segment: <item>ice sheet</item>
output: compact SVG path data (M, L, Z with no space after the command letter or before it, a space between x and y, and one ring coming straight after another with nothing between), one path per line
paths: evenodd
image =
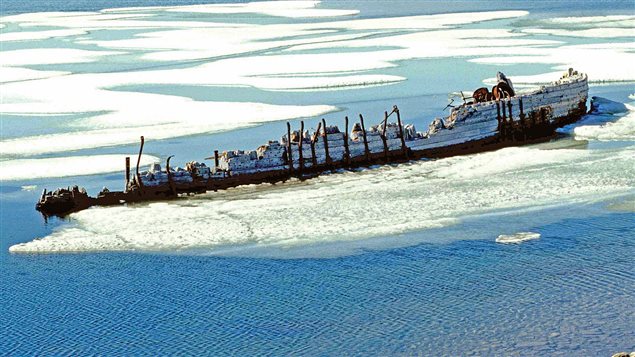
M167 203L156 203L133 206L89 209L72 215L74 225L65 227L44 238L10 247L11 252L77 252L111 250L170 251L197 249L212 251L228 246L290 247L322 242L361 239L375 236L390 235L454 224L464 217L485 214L513 214L514 210L596 201L632 193L635 182L635 147L620 150L601 150L589 152L582 150L553 150L553 157L561 156L555 165L550 157L523 165L524 159L537 154L535 148L519 148L512 153L506 150L487 154L489 160L482 160L480 155L384 167L374 170L329 175L306 181L273 186L266 185L250 186ZM493 166L468 177L445 174L463 167L471 168L479 165ZM499 167L509 160L516 163L515 169L500 174Z
M119 171L123 172L125 160L125 155L91 155L89 156L76 156L53 158L29 159L24 159L0 161L0 181L10 181L73 176L99 174ZM141 165L146 165L156 162L160 162L159 158L148 155L142 155L141 161Z
M179 21L164 21L156 17L163 11L208 11L253 12L284 11L286 16L307 16L307 11L332 16L334 12L315 9L316 1L302 2L278 2L180 8L133 9L98 12L25 14L3 17L2 21L17 24L21 27L54 26L67 29L65 35L98 29L149 28L176 28L172 30L142 33L120 40L76 40L82 44L95 44L108 48L124 48L132 53L143 51L143 58L170 62L242 54L252 55L235 58L228 58L177 70L152 70L122 73L67 74L62 72L34 71L20 66L86 62L97 59L100 54L78 49L35 49L9 53L3 63L12 66L3 72L2 81L11 82L4 85L0 113L20 115L43 115L77 113L101 113L75 123L68 133L28 137L17 140L5 140L0 143L4 155L30 155L113 145L135 143L141 133L150 139L156 139L232 129L267 121L319 115L337 109L330 106L268 106L255 103L222 103L193 101L183 97L108 90L113 87L161 84L231 86L248 86L277 91L338 90L395 83L406 79L402 76L365 72L395 66L394 61L426 53L421 46L415 53L406 46L418 38L390 36L381 40L384 44L396 37L403 49L392 51L375 51L361 56L357 53L327 53L281 54L280 49L322 42L345 42L387 31L398 32L405 27L421 30L438 29L478 21L525 16L526 12L510 11L319 22L258 25L249 24ZM494 53L500 52L500 46L516 42L493 41ZM467 43L468 32L454 33ZM274 49L274 54L260 55L255 52ZM442 52L442 47L436 46L435 54ZM42 38L52 34L42 30ZM215 38L214 46L210 46L209 38ZM439 33L428 35L439 38ZM100 55L112 55L110 51ZM349 15L356 11L345 11Z

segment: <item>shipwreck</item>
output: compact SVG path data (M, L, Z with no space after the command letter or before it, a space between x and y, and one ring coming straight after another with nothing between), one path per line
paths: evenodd
M430 159L481 152L506 147L546 141L553 137L557 128L576 122L585 114L588 94L588 77L570 68L559 80L532 90L516 92L511 81L502 73L497 73L497 82L492 89L478 87L469 98L463 97L463 103L452 108L448 117L434 119L425 132L417 131L413 124L403 124L397 106L384 113L384 121L367 128L361 113L349 132L349 117L345 118L343 132L338 126L328 125L323 118L314 132L308 132L301 121L299 130L293 130L288 122L286 134L279 140L270 141L254 150L214 152L214 156L205 159L213 160L213 167L194 161L188 163L184 169L169 166L172 156L168 157L164 169L156 163L142 173L139 166L145 140L142 136L135 171L131 172L130 157L125 160L125 189L121 191L110 191L104 188L96 197L89 196L85 189L75 186L50 191L44 190L35 208L46 215L64 215L98 205L113 205L174 198L184 195L225 189L247 184L284 181L293 177L304 179L332 170L402 162L425 158Z

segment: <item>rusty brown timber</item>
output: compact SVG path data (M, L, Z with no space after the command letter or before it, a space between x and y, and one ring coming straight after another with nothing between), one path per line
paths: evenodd
M345 118L344 147L345 153L341 160L334 160L330 154L326 122L323 118L316 131L310 138L302 139L304 123L300 123L300 137L295 143L292 139L291 123L287 123L287 139L284 149L285 165L277 169L268 169L247 173L234 174L229 170L218 177L219 158L218 151L214 151L214 156L209 158L214 160L215 175L204 179L195 175L196 168L187 167L192 177L191 182L175 182L169 163L171 156L167 159L166 171L167 183L156 186L144 185L139 168L140 160L145 142L142 136L135 172L131 179L129 157L125 163L125 191L109 191L105 189L95 197L88 196L86 191L75 186L50 192L44 191L35 208L44 214L61 216L97 205L102 206L170 199L185 195L221 190L242 185L280 182L292 178L307 179L328 171L338 169L349 169L380 164L400 163L412 160L441 158L445 157L477 153L507 147L548 141L555 136L557 128L576 122L586 111L586 94L579 101L577 107L569 110L566 115L553 118L550 106L543 106L539 109L524 113L523 98L518 97L517 108L512 108L511 98L495 100L497 126L495 134L486 137L443 146L414 150L406 145L399 109L395 106L390 113L385 112L379 135L383 145L382 152L370 152L364 118L360 115L364 153L356 156L351 156L349 149L348 117ZM399 133L400 147L396 149L389 149L386 136L387 117L396 114ZM309 160L302 157L302 144L305 139L310 146L312 156ZM316 159L316 146L321 142L325 160L320 164ZM291 145L297 145L301 150L294 151ZM294 167L294 160L298 160L298 167ZM473 104L468 102L461 107ZM291 156L298 154L300 158Z

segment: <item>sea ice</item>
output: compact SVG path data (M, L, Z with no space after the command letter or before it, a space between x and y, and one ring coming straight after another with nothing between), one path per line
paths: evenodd
M534 161L524 165L520 159L514 170L501 174L468 177L458 176L449 177L438 173L459 171L455 167L492 166L482 172L495 172L511 155L505 150L490 153L488 161L477 155L393 166L383 166L377 169L328 175L302 182L293 181L283 185L253 185L177 201L85 210L72 215L76 225L59 229L49 236L30 242L11 246L11 252L53 252L119 250L141 250L146 251L202 249L215 250L229 245L236 247L251 245L288 247L322 242L363 239L456 224L463 218L483 214L508 214L515 210L599 201L632 193L635 182L635 147L617 150L597 150L587 154L573 155L567 150L553 150L553 156L564 153L555 165L549 158L542 165ZM517 158L526 158L536 153L534 148L518 148ZM314 222L320 222L317 230Z
M541 237L540 233L530 232L520 232L510 235L499 235L496 239L496 243L509 244L516 244L531 240L539 239Z
M124 159L125 155L89 155L87 156L76 156L30 159L20 159L0 161L0 180L5 181L27 180L34 179L98 174L118 171L122 171L124 167ZM154 162L158 162L159 158L148 155L142 155L141 161L141 165L147 165Z

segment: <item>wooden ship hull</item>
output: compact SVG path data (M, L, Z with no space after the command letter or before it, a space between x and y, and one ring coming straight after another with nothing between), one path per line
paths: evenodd
M139 172L139 164L144 143L143 136L135 173L130 173L130 159L126 157L125 190L112 192L105 189L96 197L89 197L85 190L75 186L50 192L44 191L35 208L46 215L63 215L97 205L112 205L174 198L180 195L220 190L242 185L284 181L293 177L306 179L334 169L346 169L381 164L399 163L424 158L430 159L469 154L549 140L554 136L557 128L576 122L587 111L588 84L587 75L570 70L556 82L525 93L515 93L511 81L499 72L498 83L491 90L480 88L473 94L470 101L453 108L448 117L434 119L426 132L417 132L412 124L403 125L398 108L394 106L390 113L384 112L384 121L367 129L362 115L349 133L349 118L345 117L345 131L341 132L337 126L327 126L324 118L313 133L304 130L303 121L299 130L293 130L287 122L287 133L278 141L270 141L256 150L215 152L213 168L194 161L188 163L185 169L171 168L168 157L165 170L155 163L148 171ZM393 114L396 122L388 122Z

